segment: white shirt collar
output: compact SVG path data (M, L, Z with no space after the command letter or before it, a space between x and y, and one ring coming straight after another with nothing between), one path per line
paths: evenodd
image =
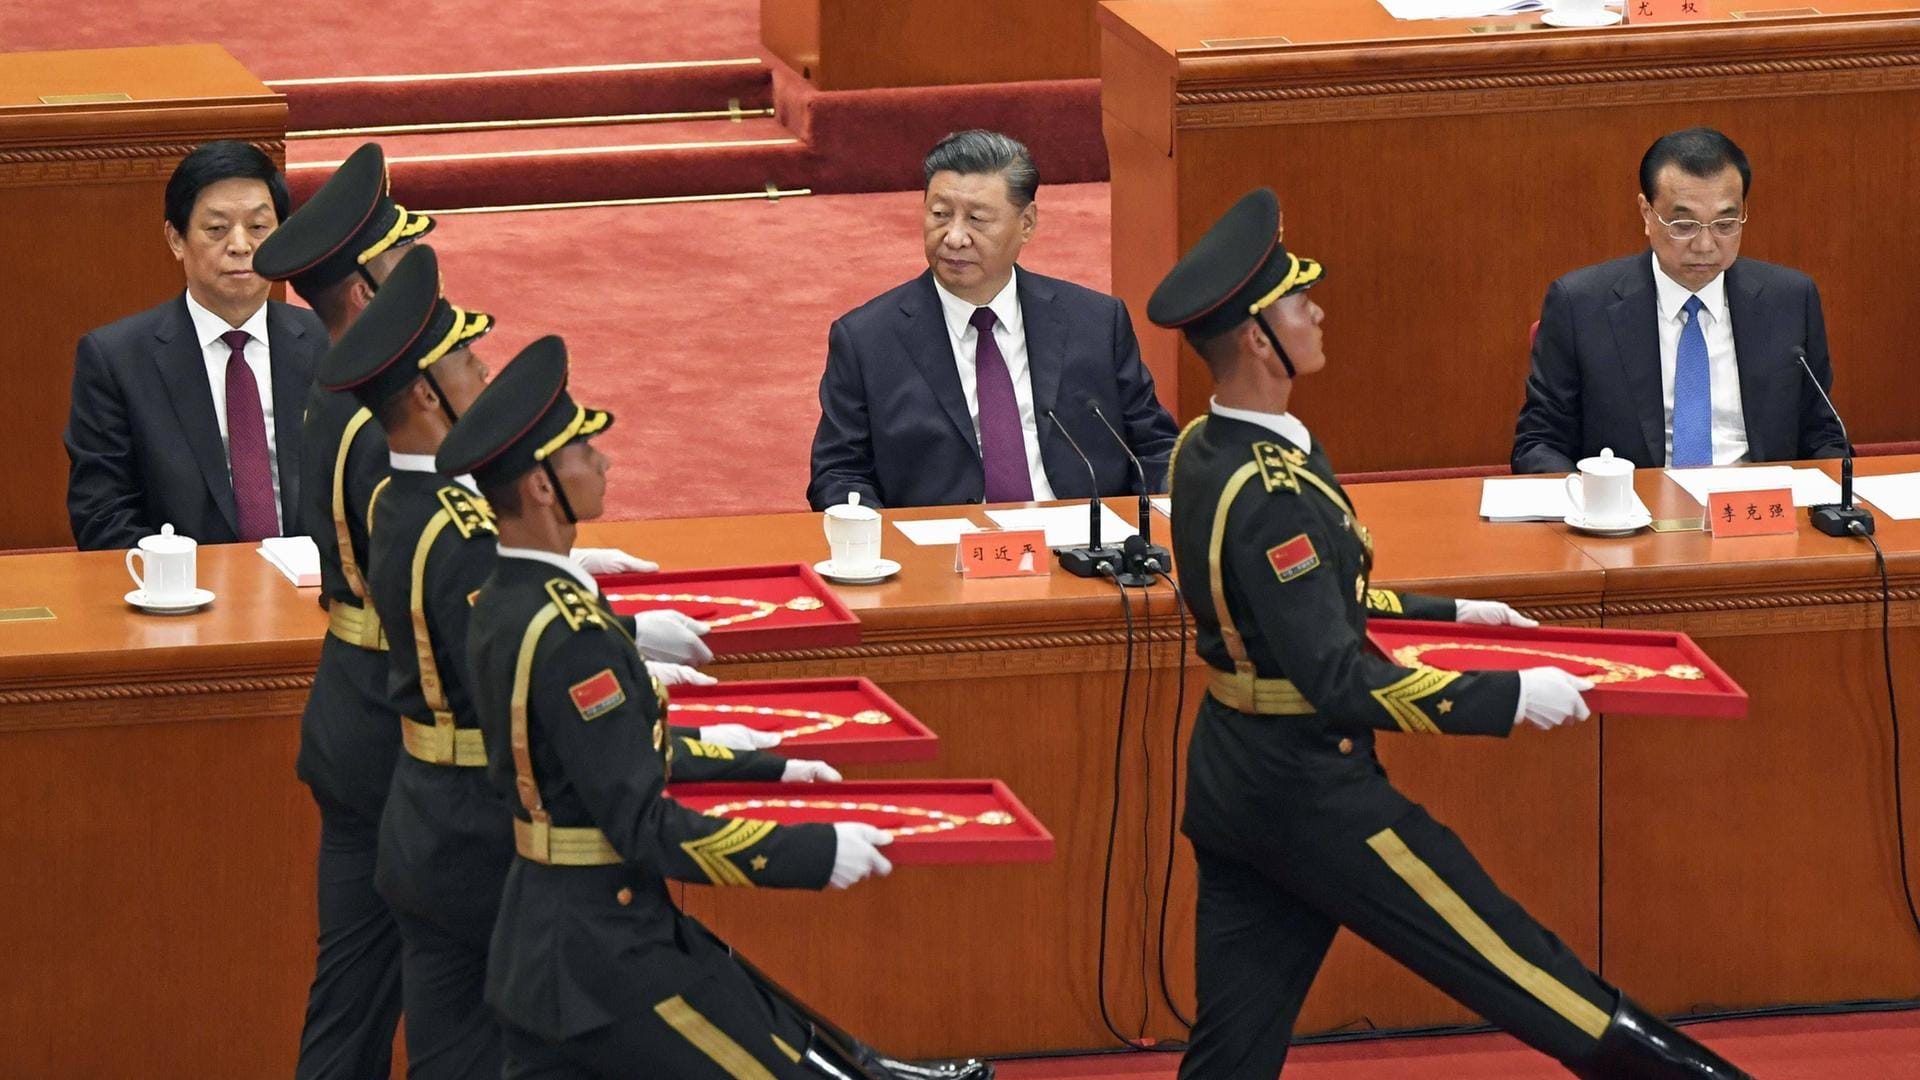
M1671 321L1678 319L1689 296L1698 295L1706 312L1716 324L1724 323L1727 317L1724 271L1714 277L1695 294L1668 276L1655 255L1652 257L1659 315L1662 320Z
M437 473L435 455L403 453L390 450L389 455L390 466L396 471L422 473ZM477 485L470 475L463 474L452 478L457 483L478 495Z
M544 550L502 545L497 548L497 554L502 557L517 558L549 564L566 571L596 598L600 595L599 585L586 570L567 556Z
M1222 406L1216 400L1210 399L1210 412L1215 415L1264 427L1280 435L1296 445L1304 452L1311 452L1311 434L1305 424L1289 412L1277 413L1262 412Z
M994 312L999 326L1014 334L1023 334L1022 314L1017 295L1018 270L1016 266L1011 272L1008 282L985 306ZM935 276L933 282L942 306L944 317L956 338L968 329L977 305L961 298L946 289Z
M225 319L213 313L198 302L189 289L185 294L185 301L199 343L204 347L218 343L224 346L220 336L234 329L242 330L264 345L268 343L268 335L266 315L267 305L264 301L240 327L230 326Z

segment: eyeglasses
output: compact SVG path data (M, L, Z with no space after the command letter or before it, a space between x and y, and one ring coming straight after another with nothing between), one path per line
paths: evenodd
M1716 219L1705 223L1696 220L1682 219L1667 221L1655 211L1655 217L1666 229L1671 238L1678 241L1686 241L1696 238L1703 228L1708 229L1718 238L1730 238L1740 234L1747 218L1744 212L1739 218L1729 217Z

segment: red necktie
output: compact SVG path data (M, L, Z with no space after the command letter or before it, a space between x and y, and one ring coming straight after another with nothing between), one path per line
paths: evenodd
M982 455L986 502L1028 502L1034 498L1017 398L1009 369L993 335L996 317L990 308L979 307L969 320L977 332L976 359L976 389L980 450Z
M225 391L229 462L241 541L255 541L279 534L272 479L270 453L257 381L243 354L250 335L244 330L231 330L220 335L231 350L225 374Z

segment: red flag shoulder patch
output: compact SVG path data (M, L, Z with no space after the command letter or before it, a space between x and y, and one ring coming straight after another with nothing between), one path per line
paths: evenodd
M1266 555L1280 581L1289 582L1302 576L1320 566L1320 559L1309 537L1303 533L1284 543L1268 549Z
M626 701L626 695L618 679L609 668L587 679L572 685L569 689L570 697L584 721L591 721L615 709Z

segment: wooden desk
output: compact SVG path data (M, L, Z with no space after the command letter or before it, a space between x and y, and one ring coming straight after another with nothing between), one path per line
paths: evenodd
M761 37L765 48L822 91L1086 78L1099 74L1099 32L1094 19L1095 0L974 0L961 9L947 0L760 0Z
M1168 403L1184 419L1204 410L1209 386L1197 354L1141 317L1149 293L1167 269L1239 195L1264 184L1281 194L1289 248L1325 261L1329 276L1313 295L1328 311L1330 368L1302 391L1306 401L1350 405L1316 410L1316 429L1342 449L1341 467L1357 471L1505 463L1529 367L1527 333L1550 281L1569 270L1646 248L1635 205L1637 162L1658 134L1703 123L1722 128L1750 154L1755 182L1742 253L1806 270L1821 286L1834 362L1836 400L1860 442L1920 436L1902 390L1908 343L1920 333L1920 307L1908 302L1906 283L1920 278L1920 249L1886 242L1881 207L1903 205L1920 177L1920 21L1910 4L1849 0L1817 4L1824 16L1588 30L1543 30L1517 20L1396 22L1373 0L1114 0L1101 6L1104 123L1111 164L1113 287L1134 313L1144 355Z
M0 549L71 545L64 500L68 466L61 439L68 412L73 358L77 340L90 329L144 309L185 288L180 271L161 238L165 184L179 161L197 144L216 139L245 139L281 159L286 111L283 97L270 90L216 44L0 54L0 220L6 223L7 252L0 260L0 291L16 316L0 319L0 366L9 390L0 400L0 445L9 466L0 482Z
M1625 718L1507 740L1383 740L1395 779L1464 835L1494 875L1577 949L1659 1008L1909 994L1920 981L1920 950L1899 921L1887 750L1865 557L1853 543L1803 533L1789 540L1708 541L1686 534L1595 541L1550 525L1490 525L1474 519L1477 480L1358 486L1351 492L1380 544L1382 581L1460 595L1505 597L1549 619L1675 625L1695 632L1754 694L1754 716L1740 723ZM0 815L10 880L32 884L0 895L0 951L15 960L0 987L0 1075L261 1076L289 1071L311 962L314 812L292 773L299 710L323 624L319 612L244 546L202 549L201 576L221 600L199 615L163 620L126 611L117 554L64 554L0 558L0 608L48 604L54 621L0 623L0 787L30 811ZM906 570L886 585L840 590L866 628L862 646L742 656L715 667L723 678L863 672L942 733L943 758L927 766L860 769L860 775L1000 776L1011 782L1060 840L1051 865L911 869L840 895L684 889L685 907L850 1028L903 1053L1001 1052L1105 1045L1092 976L1125 633L1112 587L1068 577L966 582L951 575L947 550L914 547L889 528L885 545ZM1108 959L1109 1006L1128 1032L1180 1035L1157 995L1158 869L1167 849L1176 653L1172 598L1163 587L1131 609L1141 632L1122 770ZM581 542L619 545L677 567L825 556L815 515L592 525ZM1454 1022L1467 1014L1344 935L1309 1006L1302 1030ZM1908 677L1920 661L1920 524L1882 523L1895 588L1896 664ZM1179 844L1166 962L1176 995L1190 1009L1192 866ZM1837 706L1815 707L1818 673L1833 671ZM1658 475L1641 478L1656 511L1670 512ZM1862 470L1920 469L1920 459L1880 459ZM1200 685L1187 671L1189 717ZM134 1038L99 1039L109 1024Z

